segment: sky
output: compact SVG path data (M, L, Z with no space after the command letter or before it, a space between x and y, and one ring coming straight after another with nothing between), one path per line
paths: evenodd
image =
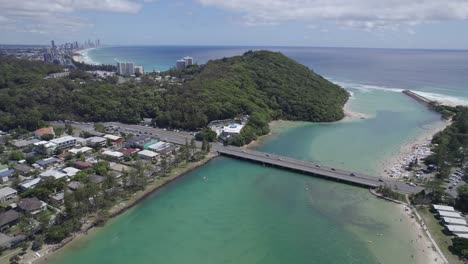
M0 0L0 44L49 44L52 39L59 43L100 38L102 44L113 45L213 45L351 47L449 49L468 49L468 0L183 0L179 1L159 0Z

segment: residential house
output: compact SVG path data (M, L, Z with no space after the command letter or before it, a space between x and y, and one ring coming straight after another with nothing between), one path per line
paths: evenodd
M48 177L54 177L56 179L66 178L68 175L59 171L51 169L44 172L39 175L41 178Z
M22 182L19 186L19 188L24 191L34 187L41 181L41 178L36 178L34 179L29 180Z
M34 146L34 152L39 153L37 154L51 155L56 150L57 146L55 143L46 141L40 141L33 144Z
M98 184L98 185L105 181L105 177L98 175L89 175L89 181L93 183Z
M15 172L16 170L19 174L26 175L34 171L34 170L31 166L24 164L17 164L14 166Z
M10 176L11 176L16 172L12 169L8 169L10 170L7 170L0 172L0 181L1 183L5 183L9 182L10 178Z
M44 209L46 208L46 204L35 197L31 198L24 198L20 200L17 204L17 205L19 209L27 214L34 215L40 212Z
M105 146L107 143L107 139L103 137L93 136L94 137L87 138L87 145L91 147Z
M120 152L126 156L127 155L134 154L138 152L139 150L140 149L130 148L122 148L117 150L119 152Z
M65 148L72 147L76 145L76 138L75 138L71 136L66 136L55 139L49 141L57 145L58 148Z
M54 157L49 157L51 158L48 158L36 161L36 165L37 164L43 168L48 168L58 163L63 162L59 159Z
M107 150L101 153L104 155L112 158L119 159L121 158L125 155L122 153L117 151L113 151Z
M82 154L89 152L93 150L92 148L88 147L83 147L79 148L74 148L67 151L75 155L76 155L80 153L84 153Z
M82 184L80 182L76 181L72 181L67 185L69 189L74 191L75 190L82 186Z
M59 207L63 204L64 200L64 191L63 191L56 193L49 196L50 203L55 206L58 207Z
M119 172L123 172L130 171L131 169L131 167L118 163L112 162L110 162L109 165L110 165L110 169L113 171Z
M0 189L0 202L2 202L6 201L10 199L13 199L17 197L17 191L14 189L9 187L5 187Z
M155 152L148 150L143 150L139 152L138 153L139 157L146 160L155 160L159 154Z
M67 167L61 170L63 171L63 172L67 174L68 177L72 177L76 175L76 174L82 170L78 169L77 169L73 167Z
M2 231L18 223L20 218L20 214L14 210L10 210L0 213L0 230Z
M43 127L45 128L36 129L38 130L34 131L34 134L37 139L42 139L42 136L47 135L51 135L52 138L55 137L55 133L53 127Z
M78 169L82 170L86 169L94 167L93 166L93 164L89 162L83 161L77 161L74 163L74 167Z
M107 134L103 137L107 139L108 139L114 144L121 144L123 142L123 138L122 137L110 134Z

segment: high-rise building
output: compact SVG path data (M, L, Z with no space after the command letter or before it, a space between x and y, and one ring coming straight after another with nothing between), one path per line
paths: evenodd
M53 39L51 42L52 49L53 48L55 48L55 43Z
M133 62L118 62L117 65L117 70L120 75L126 76L130 76L135 75L135 67Z
M143 75L144 74L144 70L143 66L135 66L134 68L135 72L135 76L137 74Z
M186 63L185 60L181 59L182 60L177 60L176 63L176 68L179 69L184 69L186 67Z
M192 57L188 57L188 56L184 58L185 63L185 67L189 66L193 64L193 59Z

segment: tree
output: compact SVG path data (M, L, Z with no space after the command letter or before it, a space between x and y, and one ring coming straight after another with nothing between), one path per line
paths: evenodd
M41 249L42 249L42 247L44 243L44 236L42 235L36 235L34 238L34 240L32 244L31 248L33 251L37 251Z
M454 254L467 258L468 256L468 239L460 237L456 237L452 239L452 245L450 249Z
M65 124L65 130L68 135L73 135L73 130L74 132L73 126L70 124Z
M52 140L54 137L52 134L45 134L41 136L41 140L48 141Z
M195 135L196 140L202 141L205 140L211 142L215 141L217 136L216 132L215 132L209 128L205 128L199 132Z
M462 186L460 186L457 188L458 196L457 195L455 206L461 211L465 213L468 213L468 186L466 185Z
M103 133L105 132L105 128L103 124L101 123L95 123L94 125L94 129L99 132Z
M54 131L56 136L59 137L64 133L65 127L61 126L54 126Z
M11 153L10 151L9 159L12 160L13 160L17 161L25 159L24 158L24 156L22 152L18 151L12 151Z

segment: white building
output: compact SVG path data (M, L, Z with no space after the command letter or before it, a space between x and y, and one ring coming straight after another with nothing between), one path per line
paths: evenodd
M73 153L75 155L79 153L85 153L93 150L91 149L93 148L87 147L83 147L79 148L75 148L68 150L68 152Z
M448 225L446 226L449 231L453 233L466 233L464 234L468 233L468 228L467 226L457 225Z
M185 63L185 67L192 65L193 65L193 58L191 57L186 56L188 57L184 57L184 59L183 59Z
M39 183L41 179L42 178L34 178L36 179L29 180L24 182L19 185L23 190L26 190L33 187Z
M234 134L239 134L244 126L245 125L235 124L230 124L230 125L223 127L223 133Z
M63 171L63 172L67 174L67 176L72 177L76 175L77 173L81 171L82 170L77 169L73 167L67 167L61 170Z
M17 192L16 190L9 187L5 187L0 189L0 202L3 202L7 200L15 198L17 196Z
M34 150L39 153L48 155L49 154L55 151L55 149L58 147L56 143L45 141L40 141L35 143L34 144Z
M55 170L47 170L39 175L41 178L46 177L54 177L56 179L60 179L68 176L68 175L59 171Z
M455 211L454 207L450 206L442 205L433 205L433 208L438 211L448 211L453 212Z
M138 74L143 75L144 73L144 67L142 66L135 66L134 69L135 74Z
M129 76L135 75L135 67L133 62L118 62L117 65L117 70L120 75Z
M103 137L93 136L94 137L87 138L87 145L92 147L101 146L105 146L107 143L107 139Z
M122 153L117 151L113 151L107 150L102 153L102 154L110 157L117 158L121 158L125 155Z
M75 145L76 145L76 138L75 138L71 136L66 136L55 139L49 141L57 145L58 148L64 148L71 147Z
M156 152L158 152L167 148L171 146L173 144L169 143L160 141L161 142L158 142L154 144L149 146L148 149L149 150Z
M467 225L467 223L465 219L457 218L443 217L444 224L445 223L449 225Z
M155 152L148 150L143 150L139 152L138 151L138 155L143 159L150 160L155 160L159 154Z
M463 218L460 213L456 212L439 211L438 212L441 217L459 218Z
M179 69L184 69L186 67L185 62L182 58L181 60L177 60L176 63L176 68Z

